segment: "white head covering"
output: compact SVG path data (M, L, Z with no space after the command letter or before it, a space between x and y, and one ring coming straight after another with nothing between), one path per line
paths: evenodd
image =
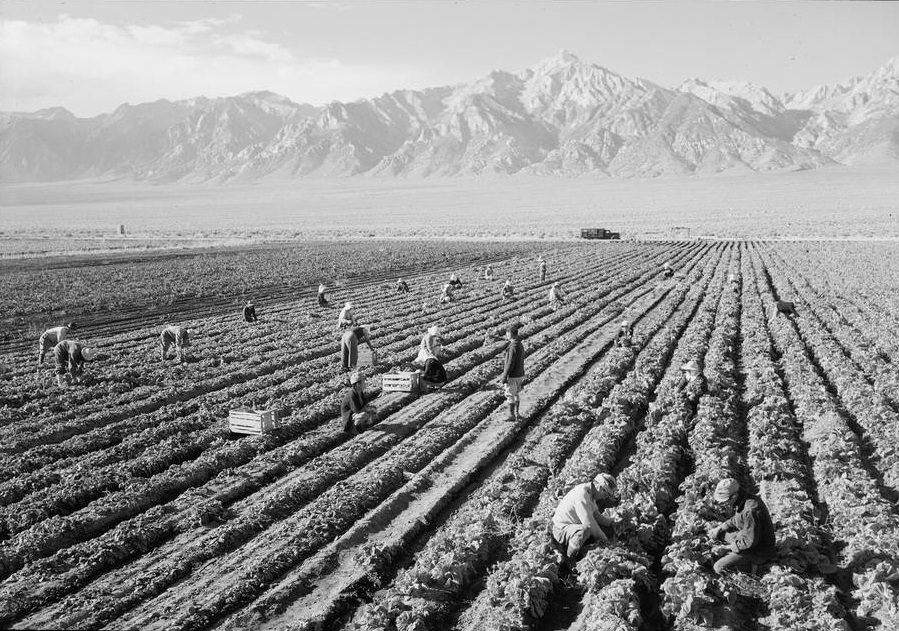
M345 309L351 309L353 308L353 304L350 302L346 302L344 308Z
M362 381L363 377L361 373L359 371L355 371L350 375L349 380L350 384L352 385Z
M596 490L608 497L612 497L615 495L616 487L615 479L608 473L601 473L593 478L593 485Z
M318 290L320 293L325 291L326 290L326 286L324 283L320 283Z
M432 325L434 326L429 327L427 331L429 335L435 336L439 334L439 327L436 325Z
M726 478L719 481L714 492L714 499L719 502L727 501L730 497L739 491L740 487L738 482L733 478Z
M90 361L94 359L97 354L97 350L92 347L84 347L81 352L82 356L85 360Z

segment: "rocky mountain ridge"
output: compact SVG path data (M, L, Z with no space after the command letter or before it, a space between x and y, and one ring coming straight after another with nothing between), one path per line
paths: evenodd
M32 113L0 113L0 179L5 182L42 181L98 177L130 178L153 181L220 181L333 176L407 177L521 173L550 176L588 175L621 177L701 174L735 170L760 171L811 169L825 166L899 160L899 56L863 77L782 97L746 82L690 79L672 90L643 79L630 79L564 51L518 73L496 71L470 84L416 90L399 90L376 98L317 106L298 104L272 92L255 92L229 97L123 105L111 113L82 119L59 107Z

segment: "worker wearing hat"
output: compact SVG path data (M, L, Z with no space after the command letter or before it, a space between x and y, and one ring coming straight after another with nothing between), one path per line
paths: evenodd
M666 261L663 265L663 273L666 278L672 278L674 275L674 271L671 266L670 262Z
M728 553L714 563L714 570L719 574L737 571L753 570L753 566L766 562L775 556L775 537L773 524L766 506L758 496L752 496L745 492L735 478L725 478L718 483L714 492L714 500L725 505L730 517L710 531L709 536L714 540L725 541L729 549Z
M449 284L455 289L462 289L462 283L457 274L453 272L450 276Z
M614 478L606 473L600 473L590 482L576 485L562 498L553 515L551 524L553 540L565 549L565 557L570 561L576 560L585 545L592 541L604 545L609 541L602 527L610 528L612 521L603 514L602 510L614 504L617 498L616 484Z
M447 283L443 286L440 298L440 303L451 303L454 299L454 287L452 283Z
M358 360L358 343L365 343L371 351L374 361L375 351L371 341L371 334L368 327L354 327L343 334L341 341L341 370L346 371L356 368Z
M513 299L514 295L514 288L512 284L511 279L507 279L502 289L502 297L505 299Z
M553 282L553 283L549 292L549 301L552 308L555 312L565 301L565 296L559 282Z
M517 421L519 416L520 393L525 374L524 367L525 351L519 337L519 324L511 324L507 329L507 337L509 341L504 356L504 370L499 380L504 384L505 392L509 405L510 420Z
M344 432L354 435L369 425L374 416L364 392L365 382L364 378L357 370L350 375L349 385L341 404L341 414Z
M427 329L420 342L419 351L414 363L423 365L430 359L439 359L440 347L439 328L436 324Z
M318 305L325 308L329 306L325 293L327 289L326 285L324 283L320 283L318 287L317 300Z
M348 301L341 310L338 317L337 328L340 329L348 327L355 327L355 316L353 310L354 307L352 303Z
M619 328L615 342L616 346L629 347L632 343L633 327L633 323L626 319L623 319L619 324Z
M248 300L243 310L243 316L246 322L251 323L257 322L257 317L254 304L253 304L252 300Z
M177 360L182 363L186 361L186 353L185 349L191 345L190 340L191 330L181 326L173 325L169 325L164 328L160 335L160 341L162 352L162 359L164 362L167 358L167 352L170 347L174 345L176 352Z
M408 283L402 278L398 278L395 288L397 293L409 293L409 288Z
M67 339L72 331L78 328L74 321L70 323L45 330L41 335L39 339L39 349L38 364L42 364L44 359L45 355L59 343Z
M97 351L78 342L70 340L64 340L55 345L54 349L57 383L60 388L64 388L70 383L79 383L82 379L85 362L97 360Z
M690 419L695 420L700 398L706 393L706 382L701 370L699 363L694 359L692 359L680 367L682 376L677 386L677 392L686 406L690 415Z

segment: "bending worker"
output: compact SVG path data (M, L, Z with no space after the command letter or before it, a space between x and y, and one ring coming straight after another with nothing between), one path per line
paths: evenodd
M355 326L355 316L353 310L353 304L350 302L346 302L344 306L339 313L337 325L338 329Z
M462 283L457 274L453 272L450 276L449 284L455 289L462 289Z
M186 353L185 349L190 346L190 330L184 327L175 325L170 325L163 329L160 335L160 341L162 352L162 360L166 361L168 349L172 346L175 346L177 360L182 363L186 361Z
M54 349L57 383L60 388L66 388L69 383L80 383L83 376L84 363L96 359L97 354L94 348L86 347L80 343L70 340L64 340L55 345Z
M368 346L372 353L373 363L375 359L375 351L370 340L370 330L366 327L355 327L345 332L341 340L341 367L344 372L356 368L358 360L358 343L364 343Z
M453 286L451 283L447 283L443 286L440 298L440 303L451 303L454 299Z
M555 312L561 305L565 303L565 296L559 282L554 282L549 292L549 299L550 305Z
M318 305L321 307L327 308L329 305L325 294L327 289L325 283L321 283L318 287L317 300Z
M38 364L43 363L45 355L59 343L65 340L69 337L70 332L77 329L77 325L73 322L65 325L48 329L42 333L39 339L39 349Z
M619 325L619 330L617 334L615 342L616 346L627 347L631 346L633 333L633 324L627 320L622 320Z
M374 416L364 392L364 377L358 372L353 372L350 377L350 387L346 392L341 404L341 414L344 425L344 432L354 435L369 425Z
M397 293L409 293L409 288L408 283L404 279L400 278L397 281L395 288Z
M774 527L767 508L759 497L750 495L743 490L734 478L726 478L719 482L714 492L714 499L718 502L726 505L731 517L708 532L713 540L726 541L730 551L714 563L714 571L720 574L736 571L754 571L753 566L764 563L775 556L775 540Z
M606 472L598 475L590 482L576 485L563 497L556 509L552 518L552 536L555 542L565 548L566 559L570 562L577 560L585 545L592 541L603 545L608 542L608 538L602 528L612 526L612 521L603 514L602 510L613 505L616 499L616 486L614 478Z
M508 299L510 300L514 298L514 289L510 279L507 279L502 289L502 295L504 299Z
M243 309L243 316L246 322L251 323L255 323L258 319L256 314L255 307L252 301L248 301Z
M699 364L695 359L692 359L685 364L681 366L682 376L676 387L677 394L683 399L691 414L691 418L695 419L700 398L706 393L706 382Z

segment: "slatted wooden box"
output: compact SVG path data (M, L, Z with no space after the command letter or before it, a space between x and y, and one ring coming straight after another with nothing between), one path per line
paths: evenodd
M239 408L229 411L229 428L231 432L240 434L257 435L268 433L277 428L277 412L274 410L254 410L247 408Z
M420 371L412 371L410 372L403 372L387 373L382 376L382 392L419 392L420 386Z

